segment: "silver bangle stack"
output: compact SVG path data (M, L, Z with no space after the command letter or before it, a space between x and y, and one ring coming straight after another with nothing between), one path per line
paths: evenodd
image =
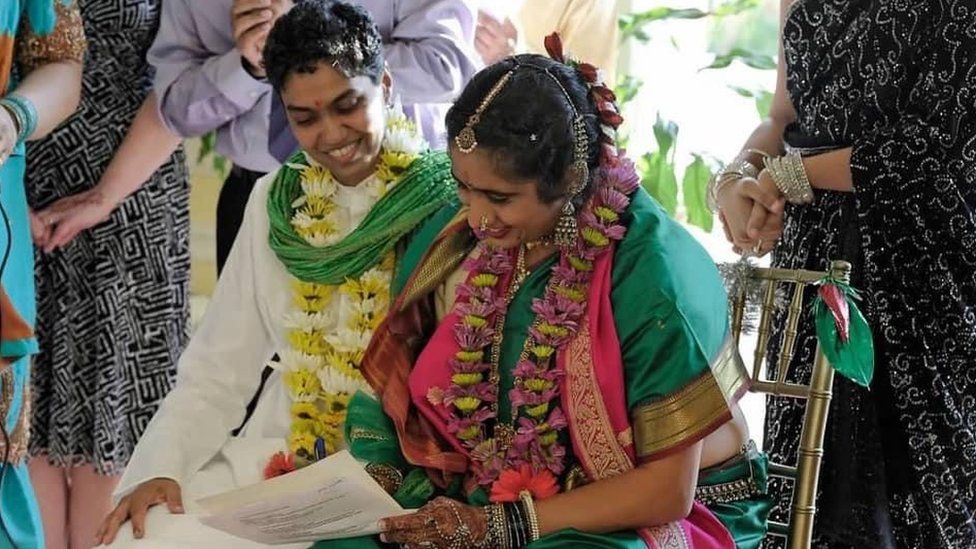
M736 180L747 177L752 178L756 178L759 173L759 169L746 159L739 157L721 169L710 181L707 189L706 198L706 202L709 209L715 214L718 210L717 198L720 192L726 185Z
M776 186L788 201L793 204L809 204L813 202L814 198L813 190L809 180L800 153L792 152L780 157L767 156L764 160L765 168L769 173Z

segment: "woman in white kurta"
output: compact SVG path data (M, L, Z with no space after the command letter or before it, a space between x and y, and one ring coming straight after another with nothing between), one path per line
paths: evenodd
M320 445L330 454L343 446L340 432L346 403L355 390L369 390L357 367L370 335L386 313L396 248L414 228L455 194L446 155L429 153L413 125L394 108L389 108L390 78L384 70L380 37L364 9L342 3L320 0L300 4L279 20L269 37L264 56L270 82L280 93L293 130L304 151L256 184L246 209L245 218L204 319L181 358L177 383L143 434L115 495L121 499L100 530L98 542L143 540L153 547L247 547L248 543L203 526L194 514L195 499L261 480L275 452L289 451L300 465L313 461ZM246 407L257 391L266 364L273 368L249 421L238 437L230 434L244 419ZM132 527L120 528L131 517Z

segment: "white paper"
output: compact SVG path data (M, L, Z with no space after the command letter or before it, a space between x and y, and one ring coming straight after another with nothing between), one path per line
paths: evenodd
M347 451L342 451L301 469L282 476L197 501L208 515L200 519L204 524L242 538L266 544L305 542L379 534L378 521L383 518L406 513L395 500L382 489Z

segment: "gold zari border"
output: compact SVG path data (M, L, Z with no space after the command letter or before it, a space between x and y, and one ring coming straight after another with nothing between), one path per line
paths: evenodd
M684 442L696 440L702 436L729 412L729 405L749 383L749 377L732 338L728 338L707 372L678 391L657 401L636 407L631 414L635 435L636 451L639 458L645 458L680 445Z
M446 235L435 240L434 246L421 261L417 272L413 275L401 292L400 310L404 310L411 304L431 292L459 266L467 256L473 247L470 233L465 230L456 231L452 234ZM454 230L455 225L463 219L465 210L461 210L451 221L443 231Z
M584 319L582 327L569 344L566 365L566 386L569 398L566 400L568 417L573 418L572 426L578 445L578 458L595 477L593 481L620 475L633 468L633 464L618 440L614 429L594 371L592 353L592 343L587 325L588 319Z
M18 464L26 457L29 428L30 405L31 399L28 383L25 387L17 422L13 431L9 437L9 453L4 445L4 441L0 440L0 460L6 452L9 464ZM0 371L0 385L2 389L0 396L0 421L6 422L14 398L15 384L15 378L12 367L9 365Z

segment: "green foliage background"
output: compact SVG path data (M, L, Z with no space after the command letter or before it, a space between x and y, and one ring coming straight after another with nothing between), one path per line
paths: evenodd
M621 15L619 25L623 48L656 40L655 31L661 30L665 24L694 24L707 25L707 47L713 61L699 70L723 70L737 63L762 71L775 70L778 28L774 2L758 0L727 0L713 3L707 10L694 7L660 6ZM691 161L683 166L676 165L676 151L680 125L658 112L653 128L654 148L639 157L637 164L645 189L673 216L678 214L679 204L684 206L684 221L710 232L714 225L714 215L708 210L705 197L708 183L720 164L708 150L691 152ZM759 120L767 118L772 98L772 91L728 85L730 92L752 100ZM625 109L640 93L644 83L633 74L627 74L618 80L615 90L621 108ZM625 147L630 133L647 129L627 127L626 122L620 138ZM651 60L650 67L643 71L644 77L657 77L661 71L655 71Z

